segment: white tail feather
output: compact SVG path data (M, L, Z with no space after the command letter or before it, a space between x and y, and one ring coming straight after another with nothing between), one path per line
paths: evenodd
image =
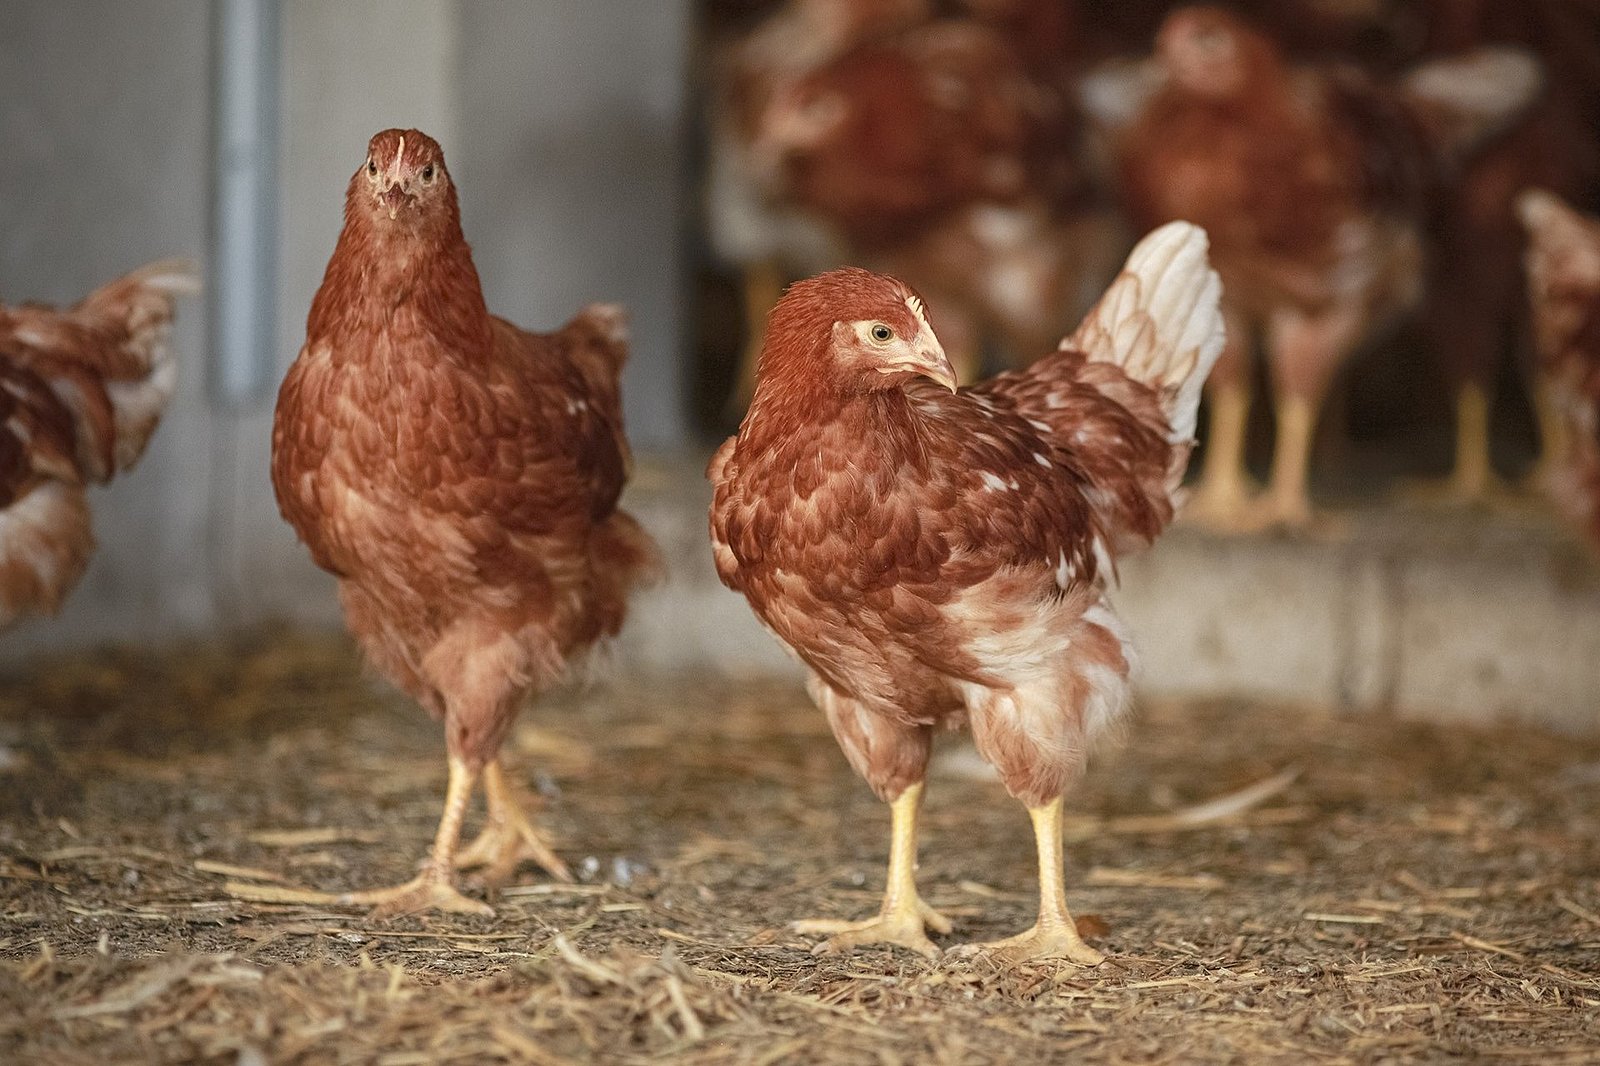
M194 264L185 259L173 258L152 262L109 283L89 296L82 306L91 313L119 315L129 333L122 351L136 358L145 371L141 377L108 379L105 384L113 408L115 423L114 471L130 469L141 457L175 389L178 375L171 340L175 298L200 292L201 284Z
M159 292L175 296L198 294L201 290L201 283L196 267L191 261L180 258L171 258L150 263L126 276L126 280L132 280Z
M1122 271L1078 328L1060 346L1084 352L1091 360L1114 363L1132 378L1158 390L1168 417L1171 443L1190 443L1194 438L1200 394L1206 378L1224 346L1224 324L1220 306L1221 281L1207 260L1208 240L1203 229L1182 221L1166 224L1147 235L1131 253Z

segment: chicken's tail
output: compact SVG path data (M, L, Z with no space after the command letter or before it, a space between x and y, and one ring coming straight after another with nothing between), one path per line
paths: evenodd
M142 455L174 391L178 372L171 344L176 297L198 293L201 283L191 262L171 259L151 263L96 290L77 306L74 313L99 327L115 346L115 355L104 364L104 379L115 417L113 473L132 468Z
M595 303L584 306L564 327L564 331L581 340L581 349L586 371L598 370L610 380L616 381L629 355L630 335L627 312L621 305L607 303Z
M1156 391L1167 419L1169 443L1186 447L1194 440L1202 384L1224 347L1224 324L1220 306L1221 281L1207 259L1208 241L1203 229L1182 221L1169 223L1152 232L1136 245L1118 276L1073 334L1062 341L1061 349L1082 351L1090 361L1115 364L1130 378Z
M1544 71L1538 58L1517 48L1491 46L1429 61L1410 71L1400 82L1401 98L1422 123L1441 162L1451 168L1459 167L1497 136L1511 128L1537 99L1544 86Z
M7 310L0 317L16 361L46 379L71 410L76 430L78 458L85 478L101 482L138 461L174 391L177 370L170 343L175 297L198 290L198 282L190 265L173 259L149 264L102 287L65 312L32 304Z

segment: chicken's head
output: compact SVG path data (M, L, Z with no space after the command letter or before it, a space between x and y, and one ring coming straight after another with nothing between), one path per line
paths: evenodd
M792 285L771 312L759 370L760 380L826 386L843 393L863 394L901 385L915 377L925 377L954 392L957 384L955 373L930 322L923 301L913 289L897 279L858 268L832 270Z
M1197 6L1177 9L1166 18L1157 34L1157 53L1163 66L1176 85L1191 93L1212 98L1224 98L1241 94L1253 86L1257 78L1279 65L1277 53L1270 39L1238 16L1220 7Z
M387 129L374 135L369 142L367 155L351 181L348 206L353 210L360 204L374 222L402 226L409 230L423 229L456 217L456 203L453 185L445 166L442 150L436 141L416 129Z
M783 166L798 158L804 158L816 153L837 138L851 117L851 104L844 91L834 84L838 79L829 68L824 68L777 91L759 116L751 148L751 154L757 166L776 177Z

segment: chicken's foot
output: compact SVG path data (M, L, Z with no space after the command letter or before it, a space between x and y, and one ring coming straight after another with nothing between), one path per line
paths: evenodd
M940 952L927 936L927 929L946 934L953 928L949 920L921 900L915 884L917 821L924 784L917 782L905 790L892 804L892 843L886 890L881 910L877 917L860 921L818 919L795 921L791 927L797 932L829 934L829 939L818 944L814 950L820 953L877 943L898 944L931 959L937 958Z
M338 897L339 904L372 905L375 918L428 910L492 916L494 912L488 905L465 896L455 887L453 856L477 774L461 759L451 755L449 762L449 781L444 809L429 859L416 878L400 886L344 894Z
M983 954L1009 964L1044 958L1063 958L1082 966L1096 966L1104 960L1104 955L1083 940L1067 907L1064 889L1064 865L1062 837L1063 800L1058 798L1049 804L1029 810L1036 838L1039 865L1040 907L1036 924L1026 932L1003 940L967 946L957 950L964 954Z
M484 867L483 881L492 886L504 883L523 860L532 860L557 880L568 882L574 880L568 868L523 812L512 787L506 779L500 762L497 757L486 764L483 775L487 804L487 822L478 836L455 856L455 866L459 868Z

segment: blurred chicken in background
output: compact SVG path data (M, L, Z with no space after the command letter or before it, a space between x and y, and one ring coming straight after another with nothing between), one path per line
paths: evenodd
M736 391L743 398L753 386L754 363L761 344L760 327L787 280L833 266L842 256L836 236L786 202L779 190L780 175L753 152L762 117L771 100L799 79L863 41L926 20L930 0L788 0L753 27L712 43L705 204L708 241L715 259L739 272L746 334L745 380Z
M1449 501L1472 502L1487 499L1497 484L1490 458L1490 419L1495 383L1508 352L1526 348L1521 260L1525 237L1512 206L1519 191L1533 185L1582 202L1592 202L1600 190L1600 1L1581 0L1423 0L1426 55L1449 55L1487 44L1515 44L1536 55L1545 69L1545 89L1520 122L1468 164L1440 207L1425 319L1430 345L1456 400L1455 467L1441 494ZM1563 462L1549 444L1560 439L1565 417L1556 398L1534 389L1543 452L1533 482Z
M806 215L840 235L850 262L900 276L938 303L946 343L964 381L975 376L985 340L998 341L1012 358L1048 349L1085 310L1123 251L1121 233L1107 212L1095 210L1092 191L1077 161L1080 125L1056 76L1040 77L1003 33L976 18L941 18L859 46L777 93L762 116L755 152L783 177L783 194Z
M115 280L66 310L31 304L0 308L0 629L8 628L28 613L56 611L82 575L95 545L85 489L131 468L142 455L176 386L176 365L169 344L176 295L198 292L198 281L187 263L163 260Z
M1310 524L1313 514L1306 483L1315 423L1333 375L1355 350L1415 302L1422 288L1426 208L1452 167L1515 119L1539 89L1538 64L1521 53L1490 49L1417 67L1393 84L1382 84L1352 65L1291 62L1276 41L1231 11L1208 6L1179 9L1163 21L1153 59L1102 69L1084 81L1083 102L1110 138L1120 191L1135 226L1143 229L1173 219L1193 220L1211 233L1214 262L1223 279L1229 344L1212 377L1210 432L1200 485L1185 514L1203 524L1230 531ZM1261 497L1251 500L1243 464L1251 379L1250 352L1260 331L1271 375L1277 429L1270 485Z
M1545 191L1529 191L1519 198L1517 208L1530 236L1527 263L1530 302L1541 370L1549 399L1558 417L1552 421L1552 436L1546 440L1547 474L1540 486L1566 516L1579 523L1587 534L1600 544L1600 219L1581 215L1557 197Z

